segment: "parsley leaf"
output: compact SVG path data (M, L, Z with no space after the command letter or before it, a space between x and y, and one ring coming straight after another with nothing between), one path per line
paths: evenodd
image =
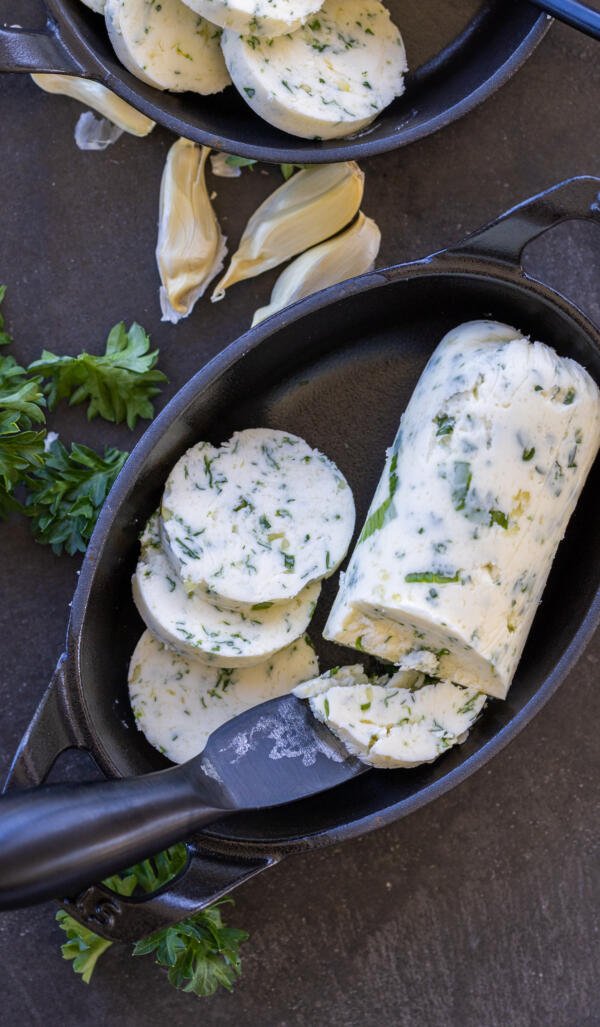
M127 332L123 321L112 328L107 339L105 354L100 356L83 352L77 356L58 356L44 349L41 358L29 365L29 371L40 375L49 381L45 389L50 409L54 408L60 400L68 398L71 406L90 401L86 415L91 419L98 415L116 424L125 420L130 428L134 428L138 417L150 419L155 415L151 398L160 392L160 384L167 381L166 375L155 368L158 358L158 350L150 351L150 338L141 326L135 322Z
M179 923L161 930L137 943L132 951L135 956L144 955L154 952L157 964L168 968L168 977L171 984L178 989L201 996L213 995L220 986L231 992L241 972L239 945L248 938L246 932L225 926L219 907L224 904L222 900Z
M304 169L308 166L303 164L289 163L281 163L280 166L281 173L284 181L287 181L294 173L296 169L300 170Z
M231 167L236 168L253 167L253 165L257 163L257 159L246 158L229 154L225 159L225 163Z
M48 446L45 463L27 479L28 493L25 512L31 517L34 536L38 542L51 545L54 552L59 555L64 548L71 555L85 550L96 522L100 509L127 457L128 453L106 446L103 456L88 447L73 443L70 452L56 439Z
M26 369L20 366L12 356L0 355L0 519L5 518L12 510L20 509L20 505L13 495L14 487L25 478L28 473L39 466L44 461L44 431L32 430L33 426L45 422L45 416L42 408L45 404L39 378L28 379Z
M73 969L75 973L81 974L83 982L89 983L99 957L111 946L112 942L97 935L88 929L73 918L64 910L59 910L56 914L56 919L62 930L66 932L68 941L61 945L62 958L73 960Z
M5 330L5 320L3 315L0 311L0 345L9 345L12 341L12 337ZM0 306L5 298L6 290L6 285L0 285Z
M155 953L156 963L167 968L169 980L177 988L200 996L211 995L221 986L231 991L241 972L239 945L248 938L246 932L225 926L220 909L225 902L233 904L231 900L222 900L175 925L162 929L134 945L133 956ZM186 845L179 844L104 881L105 885L119 894L130 896L138 887L147 893L162 887L182 870L187 861ZM99 956L113 943L98 936L81 925L64 911L60 911L55 917L69 939L61 948L64 959L73 959L73 968L88 984Z

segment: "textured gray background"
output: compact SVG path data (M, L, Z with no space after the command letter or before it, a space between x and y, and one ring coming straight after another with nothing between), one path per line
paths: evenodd
M0 916L0 1022L54 1025L181 1025L199 1020L212 1025L367 1025L494 1027L590 1027L600 1023L600 985L598 975L598 801L600 690L598 686L600 638L596 638L557 695L516 741L470 781L422 811L363 840L291 859L238 891L232 920L252 933L245 950L243 978L234 993L202 1001L175 993L148 959L133 960L115 947L104 957L88 989L61 959L52 905ZM0 78L1 165L0 279L10 286L5 308L16 339L15 354L25 362L46 346L60 353L99 348L114 321L139 319L161 347L161 365L171 378L162 403L202 364L246 327L253 309L267 300L273 275L235 287L224 305L201 304L190 320L177 328L160 325L153 255L158 187L170 136L159 129L144 141L125 137L105 154L81 154L71 140L78 109L70 101L40 94L26 76ZM453 241L520 199L574 173L600 173L598 132L599 48L572 31L556 25L532 59L507 87L466 119L411 148L368 161L365 210L384 226L380 264L415 258ZM22 522L0 525L0 772L4 772L60 652L78 563L33 544ZM560 286L600 324L600 231L573 223L531 247L530 265L544 280ZM234 181L214 180L217 210L233 242L256 203L279 181L278 171L262 169ZM128 429L86 423L81 412L60 410L50 421L66 439L131 446Z

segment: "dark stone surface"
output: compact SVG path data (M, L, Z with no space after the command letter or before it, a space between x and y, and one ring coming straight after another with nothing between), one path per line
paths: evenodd
M202 1001L175 993L149 959L132 960L123 948L108 952L87 990L61 959L52 905L0 916L0 1015L1 1023L146 1025L203 1023L294 1027L314 1024L491 1027L590 1027L600 1023L600 987L598 981L598 744L600 639L596 637L557 695L528 728L484 770L440 801L389 828L344 846L295 857L242 888L231 919L251 932L237 992ZM19 359L30 360L45 346L61 353L100 348L114 321L138 319L151 332L171 381L162 401L248 324L252 310L267 300L275 273L235 287L223 305L200 304L189 321L175 328L160 324L154 256L157 196L163 161L171 139L159 129L145 141L125 137L103 154L78 152L71 137L79 111L71 101L39 93L27 77L0 78L0 115L2 123L0 277L10 287L5 307ZM575 173L600 173L597 122L600 76L597 45L557 25L531 60L508 86L468 118L412 148L369 161L364 209L384 228L380 264L414 258L450 243L520 199ZM3 773L60 653L78 561L55 556L32 542L22 521L0 525L0 708L0 769ZM528 257L532 270L576 300L600 323L600 232L574 222L535 244ZM237 180L213 179L217 210L233 244L256 203L280 180L278 170L258 169ZM131 446L128 429L86 422L81 411L62 409L49 419L64 439Z

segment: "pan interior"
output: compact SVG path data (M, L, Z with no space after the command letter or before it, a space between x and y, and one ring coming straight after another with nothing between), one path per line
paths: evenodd
M530 4L506 4L504 0L450 0L388 0L387 4L404 37L410 68L405 95L392 104L362 136L366 147L388 140L387 150L424 131L425 126L441 116L445 122L453 118L445 113L462 103L474 92L489 82L491 89L498 84L491 81L520 48L540 19L540 13ZM142 83L123 68L114 55L101 17L93 13L78 0L48 0L48 4L58 21L83 42L92 58L96 57L124 91L125 98L140 99L159 108L168 127L177 128L169 119L185 122L191 139L195 132L211 133L224 146L261 149L264 159L270 160L269 149L284 149L299 156L308 148L334 159L337 151L349 145L346 139L319 144L295 138L273 128L253 114L232 86L217 96L161 92Z
M128 703L126 683L128 659L143 627L131 601L130 578L137 555L137 533L156 504L170 467L187 447L203 437L219 444L235 429L267 425L299 434L333 458L347 476L356 497L358 532L382 469L385 452L427 358L446 331L464 321L485 316L506 321L583 363L600 381L600 354L584 330L546 296L527 287L459 273L429 273L398 280L351 295L282 328L225 368L218 362L197 383L176 416L172 407L154 425L141 445L143 458L117 496L113 523L97 555L82 624L79 657L83 693L89 723L97 740L97 755L106 772L121 775L149 772L166 764L135 728ZM410 771L374 771L326 796L267 813L239 816L209 830L211 835L269 843L331 830L396 806L470 759L512 721L543 686L585 618L600 584L600 535L597 530L597 503L600 468L595 466L560 549L514 684L506 702L493 701L465 744L444 755L435 764ZM319 635L337 586L337 575L326 584L311 630L323 667L355 661L356 653L323 642Z

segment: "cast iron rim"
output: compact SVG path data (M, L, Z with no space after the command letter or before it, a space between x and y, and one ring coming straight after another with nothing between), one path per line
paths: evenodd
M437 114L419 126L405 125L380 139L359 138L340 144L339 140L333 146L325 142L316 145L307 139L305 146L290 148L247 143L225 135L217 134L191 125L184 119L163 111L160 104L160 90L155 90L157 101L148 100L135 86L135 78L124 67L119 75L115 75L83 37L72 18L64 9L62 0L45 0L60 30L57 34L67 50L82 68L85 74L101 82L147 116L176 134L218 150L231 151L237 155L270 163L325 163L333 161L356 160L384 153L424 138L459 119L477 107L509 80L528 59L549 30L553 19L546 14L540 13L514 52L485 82L452 107ZM51 24L51 31L57 32Z
M80 695L83 713L94 744L94 755L101 769L110 777L119 776L110 755L95 731L87 706L80 661L81 633L93 580L95 564L99 561L117 509L129 491L131 480L167 427L180 417L190 402L225 371L287 325L340 300L411 278L434 276L465 276L515 285L552 305L572 320L600 353L600 332L578 307L559 293L525 274L519 267L445 251L420 261L389 267L331 287L288 308L247 332L217 355L182 387L152 423L133 450L102 511L84 560L72 605L68 634L68 647L71 678ZM282 855L357 837L397 820L441 796L467 779L512 741L549 700L581 654L600 622L600 592L599 588L581 624L556 665L531 699L498 734L463 763L417 793L360 818L295 839L277 838L268 841L216 836L208 830L201 835L211 849L218 852L244 851L255 854Z

